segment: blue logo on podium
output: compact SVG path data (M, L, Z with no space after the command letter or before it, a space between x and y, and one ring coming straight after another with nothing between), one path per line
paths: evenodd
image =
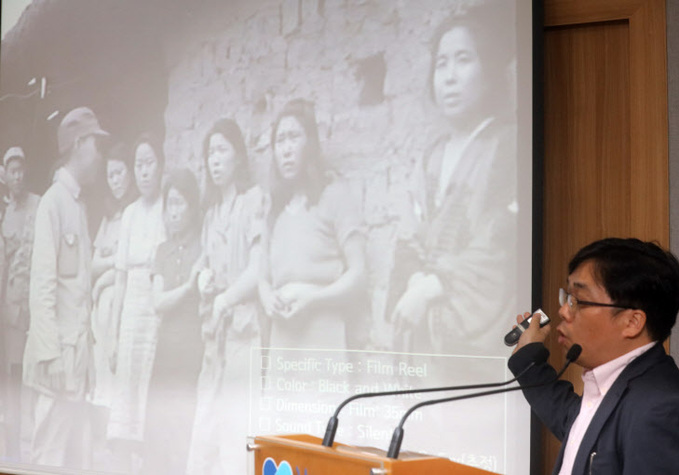
M286 461L281 462L278 466L272 458L267 458L264 463L262 471L262 475L294 475L291 465Z

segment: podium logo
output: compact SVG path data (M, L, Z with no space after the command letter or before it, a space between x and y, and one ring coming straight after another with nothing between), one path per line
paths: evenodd
M282 461L279 466L272 458L267 458L263 464L262 475L294 475L291 465L286 461ZM299 473L299 470L296 471Z
M278 466L276 463L270 456L264 462L262 470L262 475L309 475L306 468L302 474L299 467L296 467L294 472L289 462L283 460Z

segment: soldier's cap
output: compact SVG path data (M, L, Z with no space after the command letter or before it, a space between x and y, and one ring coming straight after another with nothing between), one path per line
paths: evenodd
M24 152L22 148L18 146L13 146L8 149L5 154L3 158L3 167L7 167L8 162L13 159L20 159L24 160L25 156Z
M71 149L78 139L92 135L108 137L110 134L102 129L96 116L90 108L86 107L79 107L72 110L65 115L59 126L57 135L59 154L62 156Z

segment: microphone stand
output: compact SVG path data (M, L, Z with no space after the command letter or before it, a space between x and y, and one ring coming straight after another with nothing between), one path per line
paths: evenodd
M566 356L567 361L562 369L554 378L549 381L529 385L468 394L460 396L424 401L413 406L405 412L398 425L393 432L392 438L389 449L387 453L387 458L397 459L400 449L404 434L403 425L410 414L419 408L440 403L449 402L502 393L511 392L524 389L528 389L546 385L557 381L573 361L577 360L582 350L581 345L573 344L569 350ZM517 379L536 363L532 362L514 379Z
M346 405L355 400L363 398L382 396L399 395L458 390L480 389L504 386L512 383L516 381L536 364L532 362L514 378L500 383L489 383L459 386L437 387L418 389L388 391L378 392L362 393L351 396L338 405L333 415L329 420L326 429L322 445L328 447L332 447L338 426L338 417L339 413Z

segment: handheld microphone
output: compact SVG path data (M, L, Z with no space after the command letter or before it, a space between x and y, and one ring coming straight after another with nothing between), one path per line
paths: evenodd
M338 416L340 411L348 404L353 401L358 399L385 396L447 391L460 390L480 389L504 386L512 383L516 381L535 365L535 361L531 363L515 377L507 381L496 383L488 383L469 385L441 387L424 388L420 389L400 390L377 392L368 392L353 395L341 402L336 409L333 415L329 420L326 429L322 445L328 447L332 447L338 426ZM544 352L548 352L545 347Z
M413 406L405 412L398 425L393 432L392 438L389 449L387 453L388 458L397 459L399 453L404 434L403 426L406 420L412 412L422 407L435 404L491 395L538 387L554 383L559 379L571 363L577 360L582 351L582 347L577 344L573 344L567 353L566 358L566 362L563 367L554 378L544 382L523 386L518 386L514 387L468 394L460 396L424 401ZM532 362L529 366L520 373L516 380L528 369L536 363Z
M546 315L542 309L537 309L532 315L525 319L518 325L505 335L504 339L504 343L508 346L514 346L518 341L523 332L528 328L533 316L538 315L540 318L540 327L542 328L550 322L550 318Z

